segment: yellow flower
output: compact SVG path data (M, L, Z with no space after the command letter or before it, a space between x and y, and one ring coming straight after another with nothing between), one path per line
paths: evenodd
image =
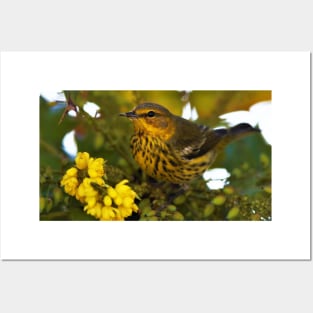
M131 206L127 207L123 205L119 206L118 208L120 215L120 216L124 218L129 216L134 212L138 212L138 208L136 204L132 204Z
M67 180L74 177L77 178L77 169L75 168L71 168L67 170L61 181L61 186L64 186L65 185Z
M122 197L118 196L114 198L114 201L117 206L121 205L123 201Z
M77 177L77 172L78 172L77 168L73 167L67 170L65 175L69 177Z
M113 207L109 206L103 206L102 209L102 214L100 220L104 221L113 220L115 217L115 211L114 213L115 209Z
M97 197L95 196L89 196L91 197L86 197L85 201L86 201L89 208L92 208L96 206L97 202Z
M80 184L77 190L76 197L76 199L82 202L83 203L87 202L87 199L89 199L89 201L94 201L90 199L93 198L97 199L98 197L98 192L92 187L91 183L93 182L95 183L94 179L88 178L84 178L83 182ZM97 181L104 185L104 181L102 180L98 181Z
M96 195L86 196L84 200L87 204L84 209L89 214L103 221L106 220L123 220L134 212L138 212L138 208L135 203L135 199L138 195L131 188L131 187L127 185L128 181L124 180L119 183L114 187L106 185L107 189L107 194L103 198L101 202L99 202L98 194ZM83 185L87 185L84 188L85 195L91 180L92 179L84 179Z
M87 168L89 160L89 153L87 152L78 152L78 153L75 159L75 162L78 169L82 170Z
M124 207L129 208L131 208L134 202L134 201L135 200L130 197L125 197L122 202Z
M113 187L109 186L107 191L109 196L113 199L115 199L118 195L116 191Z
M115 188L116 192L123 198L130 197L134 199L137 195L131 188L131 187L126 185L128 182L129 181L125 179L117 184Z
M111 220L115 221L124 221L124 218L119 215L116 215L114 219Z
M92 184L91 186L92 180L89 178L84 178L83 183L82 183L85 189L85 195L88 197L92 196L96 196L98 193L92 186Z
M95 183L99 185L100 186L104 186L105 184L104 180L102 179L104 178L97 177L93 177L95 178L90 178L90 181L91 183Z
M88 206L90 205L86 205L84 208L84 209L87 213L88 214L93 216L97 218L98 219L100 219L102 215L102 207L101 203L97 202L95 206L91 207Z
M103 158L99 158L95 159L94 158L90 158L88 162L88 174L91 178L102 177L104 176L104 160Z
M69 177L71 178L63 179L62 178L61 185L62 186L64 186L64 189L66 193L72 196L75 196L77 189L79 183L77 178L75 177Z
M78 188L76 194L76 199L82 202L83 202L86 195L85 190L85 188L83 184L81 183Z
M110 207L112 204L112 199L107 195L106 195L103 200L104 205L108 207Z
M107 190L107 194L103 200L104 204L108 207L110 206L115 208L115 216L114 220L123 220L134 212L138 212L138 208L135 202L135 198L138 198L137 194L132 190L130 186L126 185L128 182L128 180L123 180L116 185L115 188L109 186Z
M77 169L75 168L71 168L67 170L60 183L64 188L65 192L72 196L74 196L77 190L78 185L79 183L77 177Z
M61 181L61 186L64 186L65 191L85 205L84 210L87 214L91 215L100 220L123 220L134 212L138 212L138 208L135 202L135 198L138 198L137 194L131 187L127 185L128 180L123 180L114 187L105 184L104 177L105 174L104 167L105 162L103 158L91 158L87 152L79 152L75 159L76 167L73 167L67 170ZM95 186L96 183L99 187Z

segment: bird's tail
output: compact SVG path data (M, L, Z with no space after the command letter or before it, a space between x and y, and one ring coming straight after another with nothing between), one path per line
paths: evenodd
M229 133L230 137L234 140L241 138L245 136L253 133L260 132L260 129L258 128L252 127L250 124L246 123L242 123L232 127L229 129Z
M251 126L250 124L246 123L241 123L239 124L234 126L228 129L222 128L224 129L214 129L215 134L219 136L220 136L221 139L219 144L220 148L224 147L229 143L233 141L241 138L251 134L260 132L260 129Z

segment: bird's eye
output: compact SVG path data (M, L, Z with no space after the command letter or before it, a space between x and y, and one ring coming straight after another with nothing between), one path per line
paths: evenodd
M147 114L148 117L154 117L155 116L155 112L153 111L149 111Z

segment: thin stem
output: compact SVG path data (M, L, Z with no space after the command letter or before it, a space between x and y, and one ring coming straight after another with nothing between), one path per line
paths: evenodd
M123 157L131 168L132 168L135 172L136 168L132 160L129 155L128 151L125 150L123 146L117 145L113 139L109 134L99 127L94 118L92 118L88 113L87 115L86 111L82 108L79 109L84 113L84 117L88 119L88 121L90 121L94 129L102 134L107 142L110 144L113 149Z

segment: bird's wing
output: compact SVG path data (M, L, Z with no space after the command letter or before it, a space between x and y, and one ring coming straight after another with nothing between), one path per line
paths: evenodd
M198 125L187 120L178 118L180 119L176 123L176 131L174 136L170 139L170 143L173 148L178 155L182 158L187 159L192 159L200 156L206 153L217 145L221 140L227 134L227 130L225 129L216 130L210 129L206 126Z

